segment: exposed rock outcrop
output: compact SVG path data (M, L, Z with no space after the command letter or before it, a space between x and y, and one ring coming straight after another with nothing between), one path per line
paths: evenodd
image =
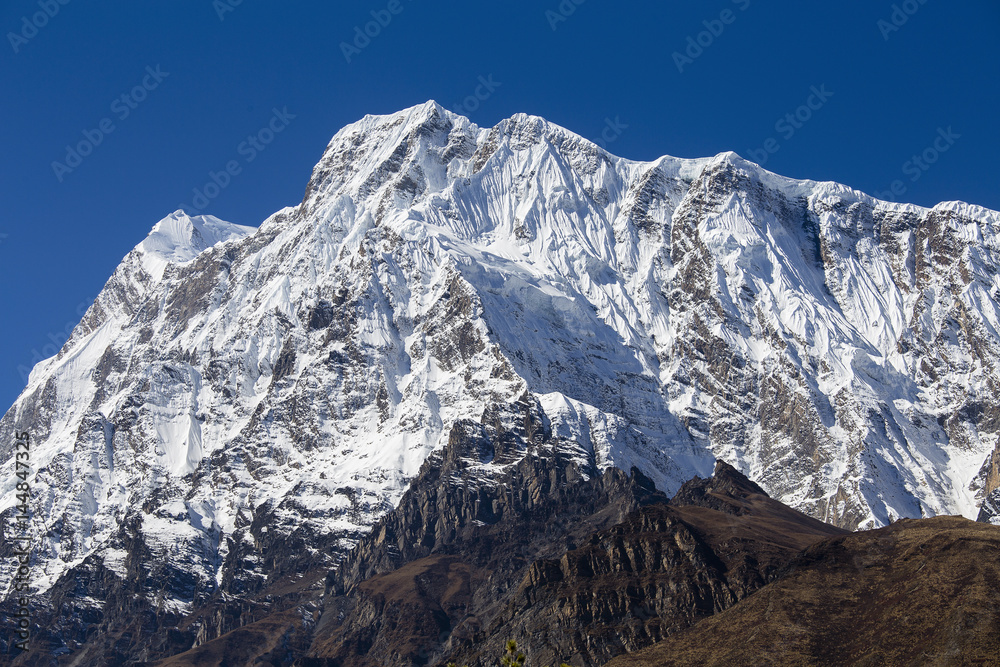
M904 519L882 529L833 538L816 543L794 560L782 577L732 607L652 647L611 661L607 667L654 667L701 665L780 665L784 666L887 665L993 665L1000 650L1000 616L994 603L1000 579L1000 527L988 526L957 517L939 517L920 520Z

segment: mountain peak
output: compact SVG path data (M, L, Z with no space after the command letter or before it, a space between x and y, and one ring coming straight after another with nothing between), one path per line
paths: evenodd
M203 251L219 243L241 239L254 232L257 228L230 223L210 215L190 216L179 209L155 224L148 235L135 249L142 255L143 268L157 280L161 278L167 265L172 264L183 264L193 259Z
M694 505L712 507L726 511L734 511L734 501L742 501L754 495L768 496L763 489L728 463L720 459L716 463L713 476L708 479L694 478L684 483L680 489L670 501L672 505Z
M878 203L843 186L785 179L725 152L715 158L645 162L615 159L552 122L520 114L487 130L428 102L389 116L369 116L337 133L316 167L301 205L273 215L260 231L178 211L159 222L115 272L58 357L35 368L30 385L0 424L10 466L15 433L30 423L37 444L32 492L47 499L29 528L44 579L33 583L40 591L83 575L75 563L100 563L156 609L169 609L173 623L210 598L261 592L290 572L333 566L379 518L395 507L432 452L443 451L459 421L471 439L454 460L484 475L547 455L532 436L547 433L585 476L634 467L669 495L694 474L707 476L718 459L733 461L756 485L721 463L712 479L687 484L674 502L746 516L784 502L813 517L849 529L884 525L897 518L959 513L972 517L999 484L991 462L997 432L1000 342L1000 230L994 213L954 203L933 211ZM137 552L165 564L159 575L136 580ZM468 525L489 519L492 503L470 497ZM226 258L208 248L231 240ZM18 504L10 486L0 508Z
M369 132L377 128L400 128L404 134L416 127L441 118L445 118L451 120L463 117L449 111L432 99L427 101L389 114L368 114L359 120L344 127L335 135L333 141L336 141L338 137L355 135L364 132Z
M743 166L753 164L733 151L723 151L716 155L713 159L714 162L725 162Z

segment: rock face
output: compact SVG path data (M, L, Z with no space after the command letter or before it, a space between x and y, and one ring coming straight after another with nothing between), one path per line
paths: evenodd
M1000 525L1000 490L995 489L983 502L977 521L987 523L991 523L995 525Z
M583 545L556 558L535 561L485 630L451 656L458 664L492 665L507 638L515 638L537 664L557 664L564 660L574 665L601 665L614 656L635 651L729 607L775 578L801 549L821 539L842 534L841 530L806 516L768 498L759 488L722 461L718 463L713 479L688 482L668 505L658 504L640 508L616 526L594 533Z
M330 576L324 614L305 664L328 665L436 664L468 642L478 643L504 600L514 591L532 563L540 558L555 558L589 538L593 531L614 525L638 507L668 500L635 468L629 477L616 468L600 473L593 462L580 457L579 444L552 436L545 413L526 399L516 404L488 410L480 423L457 422L443 452L430 457L397 508L380 521Z
M599 665L616 655L644 647L730 606L770 581L806 546L845 531L810 518L767 497L762 490L728 465L719 461L714 478L686 483L671 502L635 469L630 477L615 468L598 475L593 464L579 459L578 444L552 436L543 412L526 400L488 410L481 423L458 421L444 450L430 457L397 508L385 516L328 578L321 616L308 652L283 655L305 666L439 665L449 661L483 667L493 665L506 640L513 638L540 664L566 659L576 665ZM216 658L235 636L262 632L252 626L174 657L163 665L222 665Z
M708 476L718 457L731 462L775 498L811 516L847 528L882 526L897 518L952 514L990 517L998 484L998 446L1000 215L958 202L927 209L883 202L839 185L783 179L728 153L707 160L623 160L540 118L518 115L484 130L430 102L392 115L367 117L336 134L316 167L300 204L277 213L255 230L178 212L163 221L125 258L57 356L36 366L22 395L0 421L0 462L10 466L15 431L32 436L32 579L44 653L70 662L95 649L106 663L163 658L317 597L325 578L379 519L395 508L432 453L443 451L457 424L522 399L546 415L552 438L575 442L571 459L594 480L613 468L636 470L669 494L694 475ZM16 560L0 548L0 589L8 606ZM7 527L17 498L10 485L0 490L0 518Z
M783 577L727 610L648 649L612 660L608 667L660 667L672 665L916 665L920 664L965 665L993 664L1000 649L1000 617L993 602L1000 577L996 556L1000 547L1000 528L953 517L939 517L925 520L902 520L887 528L825 540L808 548L790 565Z

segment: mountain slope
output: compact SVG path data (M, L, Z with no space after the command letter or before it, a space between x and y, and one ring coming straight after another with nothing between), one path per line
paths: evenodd
M599 665L618 654L633 652L731 606L775 578L801 550L824 538L844 534L842 530L810 518L767 497L761 489L720 460L711 479L688 481L668 504L642 506L613 527L594 533L580 545L554 558L535 560L493 618L478 617L484 629L448 657L460 664L489 666L508 638L514 638L537 664L558 664L563 660L576 665Z
M275 636L298 636L303 625L301 613L276 614L157 664L163 666L250 664L265 654L283 664L294 659L305 667L466 664L489 667L511 637L541 665L565 658L574 665L598 665L623 652L635 651L730 606L775 578L803 548L844 531L810 518L768 498L761 489L721 461L712 479L689 481L669 503L636 471L627 477L615 468L595 477L593 467L573 462L574 443L553 438L536 419L540 413L527 409L526 430L494 430L488 418L481 424L458 422L443 452L432 455L398 507L380 520L331 577L311 647L305 652L292 641L282 651L275 648ZM491 474L482 464L513 446L524 447L527 456ZM516 416L524 404L490 412Z
M1000 486L997 448L1000 339L1000 215L978 207L953 202L930 209L882 202L840 185L783 179L728 153L707 160L623 160L540 118L518 115L485 130L431 102L395 114L368 117L337 132L314 171L301 204L277 213L254 230L174 213L123 261L58 356L36 366L22 395L0 421L0 459L9 465L15 430L32 432L34 580L41 609L61 601L49 641L70 653L93 624L128 618L107 596L114 589L149 613L150 627L170 629L209 604L227 621L189 628L176 637L179 645L201 642L273 612L265 592L290 576L334 567L378 518L394 508L428 456L444 446L455 423L530 394L539 402L556 436L578 443L578 456L600 470L635 467L670 494L692 475L708 476L717 457L731 461L778 501L845 528L881 526L896 518L955 513L992 520L986 497ZM0 489L4 522L13 514L15 490L8 479ZM0 562L0 588L9 592L14 560ZM239 601L260 598L248 612Z
M993 603L1000 576L995 557L1000 546L1000 528L979 524L957 517L938 517L924 520L902 520L886 528L822 541L805 550L791 565L783 577L733 607L647 649L608 662L609 667L665 667L669 665L837 665L854 664L925 665L965 665L992 664L1000 647L1000 619Z

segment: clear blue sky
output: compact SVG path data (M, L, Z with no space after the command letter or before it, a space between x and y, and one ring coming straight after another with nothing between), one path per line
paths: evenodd
M426 0L303 2L252 0L3 0L0 17L0 241L0 310L0 403L9 407L24 384L20 371L54 339L61 341L123 257L159 219L193 199L193 191L235 159L241 170L203 211L233 222L256 225L278 208L299 203L312 167L337 129L369 113L387 113L432 99L452 109L480 90L467 115L484 127L520 111L540 115L594 140L617 122L608 150L628 158L699 157L730 150L759 162L769 138L768 169L793 177L838 181L871 193L887 191L896 180L906 191L899 199L925 205L956 198L1000 210L1000 38L1000 5L994 0L906 0L825 2L742 0L619 3L606 0L559 0L451 3ZM258 153L241 143L269 124L275 107L296 117ZM65 147L87 141L85 133L101 142L69 172L52 163L77 164ZM906 164L952 128L933 165ZM376 36L343 53L374 13L387 25L368 26Z

